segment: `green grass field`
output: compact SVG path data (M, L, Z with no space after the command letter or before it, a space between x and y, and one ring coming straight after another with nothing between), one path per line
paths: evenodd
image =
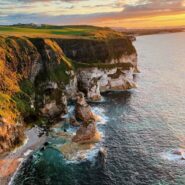
M58 26L44 25L40 26L32 25L16 25L12 26L0 26L0 35L11 36L17 36L36 37L41 37L60 38L79 37L95 39L103 39L122 36L122 34L118 32L114 31L109 28L104 28L92 26Z

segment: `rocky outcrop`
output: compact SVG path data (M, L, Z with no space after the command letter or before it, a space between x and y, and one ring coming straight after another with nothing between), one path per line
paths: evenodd
M104 168L105 166L106 159L107 153L106 149L104 148L100 148L100 150L98 152L96 159L96 167L99 168Z
M127 90L136 87L133 79L134 67L131 67L127 69L125 69L122 67L114 67L111 69L106 69L95 67L93 68L79 69L77 77L78 77L79 87L79 89L85 93L88 99L93 100L100 100L101 98L101 92L103 92L113 90Z
M75 115L76 119L78 119L84 122L88 122L90 120L95 120L95 116L92 111L90 106L87 103L84 97L84 94L82 93L78 93L77 98L77 100L75 110Z
M77 131L75 136L72 139L73 142L81 143L81 144L89 142L92 142L97 132L96 128L96 124L95 124L94 120L90 120L88 121L83 123Z
M100 139L100 135L98 131L96 129L96 122L99 121L98 116L95 115L92 111L90 105L88 105L84 97L84 94L82 93L78 93L76 100L75 115L75 119L73 119L71 120L74 126L77 126L78 121L77 123L76 119L78 119L83 122L82 123L80 127L77 131L75 136L72 139L73 142L79 143L84 144L82 143L96 142Z
M81 143L81 144L89 142L93 142L93 138L94 138L97 132L96 127L96 118L91 109L90 105L88 105L84 97L84 94L82 93L78 93L76 102L75 113L75 117L81 121L82 121L82 125L80 127L77 131L75 136L72 139L72 141L77 143ZM72 120L73 125L75 123L76 123L75 118L74 121Z

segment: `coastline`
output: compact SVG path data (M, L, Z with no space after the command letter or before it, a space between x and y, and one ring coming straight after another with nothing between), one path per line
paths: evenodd
M159 32L145 33L137 33L133 35L137 37L144 36L155 35L166 34L170 34L181 33L185 32L185 30L180 30L182 31L163 31Z
M12 185L15 176L19 170L24 161L28 159L29 156L33 154L33 152L37 150L42 147L42 146L46 141L48 137L43 132L41 128L37 127L32 127L34 128L28 129L25 132L26 138L24 144L10 152L4 156L0 157L0 185ZM97 127L97 133L95 139L97 136L99 140L96 145L92 140L92 143L88 143L85 145L87 148L83 148L83 145L74 144L71 149L73 150L71 151L67 151L67 153L64 153L66 152L61 150L61 153L67 158L65 159L69 162L76 162L86 160L92 158L94 158L97 154L100 148L102 148L102 144L104 136L100 127L106 123L106 119L101 109L94 108L93 111L94 114L98 114L101 118L102 119L97 122L98 129ZM71 138L77 130L70 131L71 126L68 131L68 135L69 134ZM59 128L64 123L60 122L53 125L53 129L57 128L57 126L59 123ZM69 153L73 159L68 159L67 156ZM77 154L76 158L73 158L73 152ZM56 133L58 132L53 130L53 134L58 134ZM42 133L42 137L38 135ZM75 146L77 146L77 150L75 150ZM89 149L87 145L91 146ZM60 130L61 133L65 134L65 132L61 132ZM65 136L63 135L61 136L65 138Z
M26 160L29 155L34 151L38 149L43 145L47 138L48 137L44 134L41 136L39 136L40 132L41 132L40 128L36 127L34 127L30 129L27 129L25 133L27 138L24 143L24 144L10 152L4 156L0 157L0 184L3 185L11 185L13 178L16 173L24 160Z

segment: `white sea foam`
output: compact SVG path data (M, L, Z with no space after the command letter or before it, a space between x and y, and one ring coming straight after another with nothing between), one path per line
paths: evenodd
M64 118L70 118L71 116L71 114L72 116L75 108L73 105L69 105L68 108L68 113L61 117Z
M13 183L14 179L17 174L18 170L19 172L20 166L21 166L25 159L23 159L14 173L14 175L13 175L8 183L8 185L13 185Z
M24 155L25 157L29 155L34 151L29 149L24 153Z
M102 124L106 124L106 122L107 122L109 118L106 116L105 115L105 110L102 108L96 107L95 106L92 110L94 114L95 114L101 117L101 120L97 122L97 125Z
M164 152L160 154L160 155L162 159L171 161L176 162L180 164L185 164L184 155L185 154L180 155L182 154L176 154L172 151L167 151L169 152Z
M91 149L78 151L75 156L72 157L71 160L67 160L67 159L65 160L67 164L73 163L78 164L82 162L87 161L95 162L95 159L98 153L100 148L101 148L101 145L99 144L97 145L96 145L92 148Z

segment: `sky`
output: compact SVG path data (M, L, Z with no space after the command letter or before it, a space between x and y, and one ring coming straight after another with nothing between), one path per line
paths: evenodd
M0 25L14 24L19 23L53 24L58 25L80 25L85 24L92 25L113 27L136 28L149 28L178 27L185 26L185 0L0 0Z

